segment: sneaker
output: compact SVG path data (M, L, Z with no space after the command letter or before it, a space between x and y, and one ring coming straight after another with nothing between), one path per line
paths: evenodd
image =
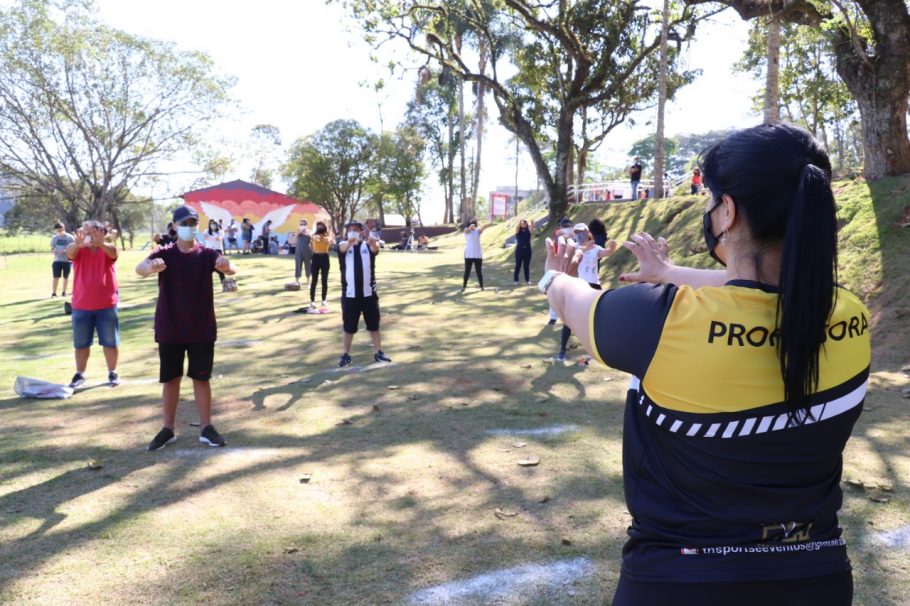
M311 301L309 304L309 309L316 309L316 305L314 301Z
M560 351L556 357L556 361L559 362L564 362L566 359L566 352L564 351Z
M148 451L156 451L162 449L168 444L176 440L176 436L172 430L166 427L161 429L149 444L147 448Z
M80 386L85 383L85 378L81 373L77 372L74 375L69 385L70 388L75 388Z
M222 447L226 445L226 441L214 428L211 424L203 428L200 434L199 441L213 447Z
M115 387L119 385L120 381L118 373L115 371L110 371L108 377L108 383L110 387Z
M324 308L328 307L327 306L327 304L326 300L323 300L321 303L321 307Z
M549 318L547 325L550 326L551 326L555 325L557 320L555 318L551 318L550 320Z
M391 358L387 357L381 350L374 353L374 361L379 362L391 362Z
M57 298L57 295L55 291L53 294L52 292L51 298Z
M61 296L64 297L64 298L68 296L66 291L63 291Z
M527 286L531 286L532 284L532 282L530 281L526 281L525 284Z
M341 368L348 366L352 363L352 357L347 353L343 353L339 360L338 367Z
M517 280L512 283L516 286L520 285L519 284L519 280L518 282Z

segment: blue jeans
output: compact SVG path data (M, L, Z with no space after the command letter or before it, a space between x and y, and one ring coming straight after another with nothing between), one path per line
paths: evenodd
M119 325L117 305L108 308L97 310L83 310L73 309L72 314L73 340L75 349L83 349L91 347L94 334L98 332L98 341L101 346L115 348L119 346Z
M631 181L631 186L632 190L631 197L634 201L638 199L638 193L639 181Z

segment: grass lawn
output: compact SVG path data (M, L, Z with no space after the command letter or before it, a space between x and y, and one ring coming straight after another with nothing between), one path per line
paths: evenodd
M0 602L14 604L292 604L337 605L430 603L558 605L610 603L628 521L622 494L621 451L622 404L628 375L600 366L556 365L546 360L556 353L559 327L546 327L546 302L533 288L512 286L508 254L494 248L510 228L500 225L485 232L487 291L470 288L461 296L461 238L443 238L439 252L381 254L377 261L383 316L384 350L395 363L354 373L334 371L341 347L338 264L332 259L328 315L311 317L292 313L306 297L281 288L293 276L291 257L239 258L239 292L215 295L220 331L213 382L215 423L230 445L222 450L199 445L190 385L186 380L177 420L178 442L155 454L143 450L160 425L157 354L151 330L156 292L155 279L140 280L132 270L144 253L125 252L118 263L122 297L121 387L96 386L106 375L100 350L90 359L87 388L65 401L22 400L11 392L16 374L66 382L73 372L70 324L59 299L49 300L51 255L7 255L1 268L0 320ZM846 453L843 519L856 573L857 605L910 604L907 550L880 544L877 533L906 527L910 519L907 401L899 395L907 377L892 367L875 373L873 390ZM577 571L548 579L539 568L526 574L539 580L513 588L495 575L478 594L450 587L454 602L421 590L507 568L557 563ZM615 209L611 231L633 230L639 205ZM363 367L372 361L368 335L355 336L354 363ZM617 255L604 269L607 279L625 262ZM517 461L539 456L539 466L523 467Z

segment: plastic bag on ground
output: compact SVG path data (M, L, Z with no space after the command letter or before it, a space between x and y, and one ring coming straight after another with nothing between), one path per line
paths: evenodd
M33 378L17 376L14 385L14 390L17 395L26 398L53 399L69 399L73 394L75 390L65 385L53 383Z

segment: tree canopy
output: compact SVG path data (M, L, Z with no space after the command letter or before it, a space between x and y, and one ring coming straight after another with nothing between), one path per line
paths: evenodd
M356 216L370 198L369 185L375 169L373 160L377 145L376 136L355 120L335 120L312 135L299 139L292 145L288 160L282 168L282 174L289 183L288 195L304 199L308 199L324 207L330 214L334 233L340 233L347 221Z
M109 219L113 207L121 201L117 192L127 192L146 179L161 174L163 162L196 146L201 128L215 118L226 100L231 80L216 75L212 61L203 53L179 51L171 44L139 37L104 25L96 19L90 2L37 0L21 0L12 7L0 10L0 167L12 190L44 196L70 225L89 217Z
M424 1L420 0L341 0L361 23L368 39L378 44L388 39L402 40L413 50L449 73L468 82L482 82L498 108L502 125L519 137L527 149L549 197L551 217L564 213L568 204L567 196L577 120L587 121L585 139L596 143L634 112L649 106L656 90L659 35L654 12L641 2L606 0L542 3L525 0ZM677 5L670 24L674 39L680 42L691 37L699 17L698 11ZM679 68L679 45L671 52L669 94L693 76ZM461 41L484 40L489 50L489 63L483 70ZM549 148L555 148L555 162L551 169L544 156Z

